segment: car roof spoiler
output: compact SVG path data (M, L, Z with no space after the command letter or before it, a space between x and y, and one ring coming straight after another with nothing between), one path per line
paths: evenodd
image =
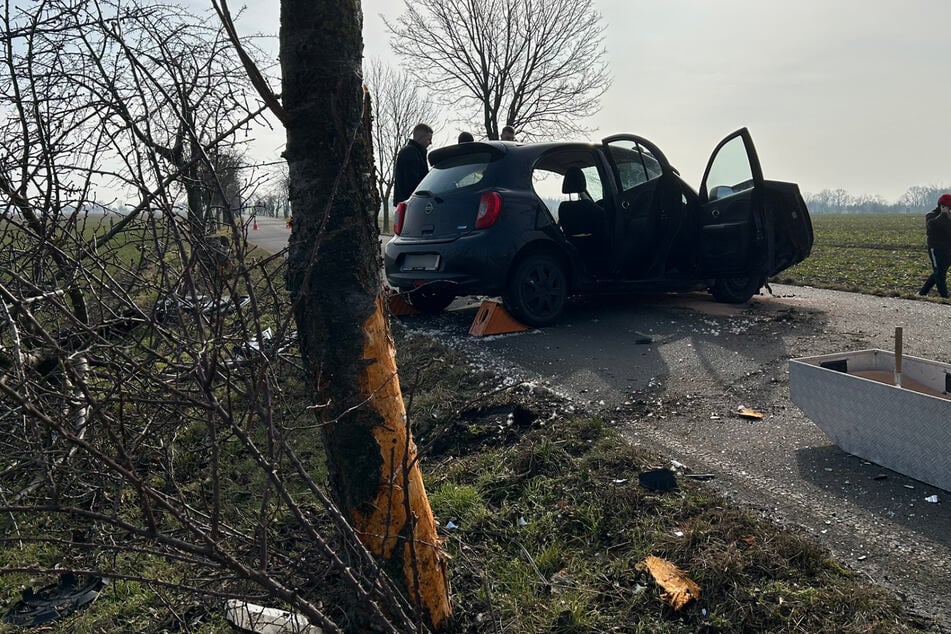
M506 150L505 145L500 142L467 142L441 147L429 152L428 157L430 165L434 165L444 160L475 153L486 153L490 154L492 160L496 159L505 154Z

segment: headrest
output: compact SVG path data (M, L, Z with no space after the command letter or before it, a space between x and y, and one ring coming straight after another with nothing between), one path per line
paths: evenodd
M586 191L586 180L581 168L575 167L569 167L565 173L562 188L562 193L568 194L573 193L581 193Z

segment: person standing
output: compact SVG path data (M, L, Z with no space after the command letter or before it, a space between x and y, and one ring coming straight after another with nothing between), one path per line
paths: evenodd
M507 125L502 128L500 136L500 140L505 141L516 141L515 132L514 127Z
M463 143L474 142L474 138L472 134L467 131L462 131L458 136L458 142L459 144Z
M951 194L945 193L939 197L937 207L926 215L926 228L929 257L932 267L932 272L920 290L919 295L924 296L928 294L932 286L936 286L941 297L949 298L946 278L948 269L951 264Z
M432 141L433 131L431 127L423 123L419 123L413 128L412 137L399 152L396 159L394 170L394 179L393 202L394 206L408 199L421 181L428 174L427 159L427 149Z

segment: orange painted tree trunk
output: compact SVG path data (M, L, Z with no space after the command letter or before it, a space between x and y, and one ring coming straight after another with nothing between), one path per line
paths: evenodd
M363 118L361 7L359 1L319 0L281 0L280 51L293 224L288 261L288 285L293 298L301 348L322 427L329 466L332 494L370 552L379 557L393 578L400 581L433 630L444 629L451 614L445 563L406 420L396 369L394 349L384 309L372 165Z

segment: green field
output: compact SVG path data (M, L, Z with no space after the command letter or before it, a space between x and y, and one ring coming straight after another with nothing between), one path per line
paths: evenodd
M776 282L857 292L882 296L917 297L917 292L930 271L925 242L924 215L813 215L815 241L812 253L807 260L783 272L774 278ZM934 292L930 300L941 301Z

